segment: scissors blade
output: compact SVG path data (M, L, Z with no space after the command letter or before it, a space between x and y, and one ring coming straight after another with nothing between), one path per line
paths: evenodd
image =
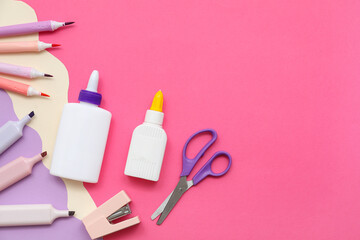
M165 207L167 204L170 198L174 191L172 191L162 203L158 208L152 215L151 218L153 220L155 219L164 211ZM188 181L186 182L187 186L187 190L188 189L193 186L193 181Z
M172 191L168 196L162 203L154 213L152 214L151 219L153 220L159 216L163 211L169 200L174 191Z
M179 182L173 192L161 215L157 222L157 225L161 225L162 223L174 207L186 190L188 190L188 186L186 178L186 176L182 176L179 181Z

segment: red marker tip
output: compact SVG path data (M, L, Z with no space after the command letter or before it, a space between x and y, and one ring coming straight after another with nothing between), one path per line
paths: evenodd
M52 44L52 47L57 47L61 46L61 44Z
M48 94L42 93L41 92L41 96L50 97Z

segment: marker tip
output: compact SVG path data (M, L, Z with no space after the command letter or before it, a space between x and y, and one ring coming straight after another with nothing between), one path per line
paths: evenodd
M76 22L65 22L64 26L65 24L65 26L68 25L74 24Z
M42 93L41 92L41 96L50 97L48 94Z
M33 110L32 112L27 115L31 118L35 115Z
M75 212L76 211L69 211L68 214L70 216L74 216Z
M45 151L41 153L41 155L44 159L45 156L47 156L47 151Z
M45 72L44 76L47 77L52 77L54 76L50 74L46 74Z
M61 44L52 44L52 47L57 47L61 46Z

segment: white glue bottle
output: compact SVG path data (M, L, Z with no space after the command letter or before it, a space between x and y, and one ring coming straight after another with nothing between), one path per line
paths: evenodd
M110 125L111 118L112 114L108 111L98 107L100 105L102 96L97 91L99 76L98 71L94 70L92 73L86 90L81 90L78 99L81 103L71 103L65 104L62 115L58 131L50 172L53 175L74 180L92 183L98 182Z
M132 137L125 169L125 175L153 181L158 181L160 173L167 141L167 136L162 126L164 115L162 111L163 101L163 95L160 89L154 97L150 110L147 110L144 123L135 128Z

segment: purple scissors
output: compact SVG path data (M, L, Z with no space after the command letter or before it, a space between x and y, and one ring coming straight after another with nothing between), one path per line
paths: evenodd
M211 129L203 129L193 134L187 141L184 146L183 151L183 166L179 182L174 190L165 200L153 214L150 218L153 220L160 215L160 217L157 222L157 225L160 225L165 219L184 193L193 186L197 185L201 181L208 176L219 177L227 173L230 168L232 160L230 154L224 151L219 151L215 153L195 175L192 180L187 180L187 177L191 172L194 167L199 160L217 139L217 134L215 130ZM193 159L188 158L186 154L188 144L194 137L200 134L205 132L209 132L212 136L211 140L207 143ZM222 172L218 173L214 173L211 168L213 161L220 156L224 156L228 158L228 165L226 169Z

